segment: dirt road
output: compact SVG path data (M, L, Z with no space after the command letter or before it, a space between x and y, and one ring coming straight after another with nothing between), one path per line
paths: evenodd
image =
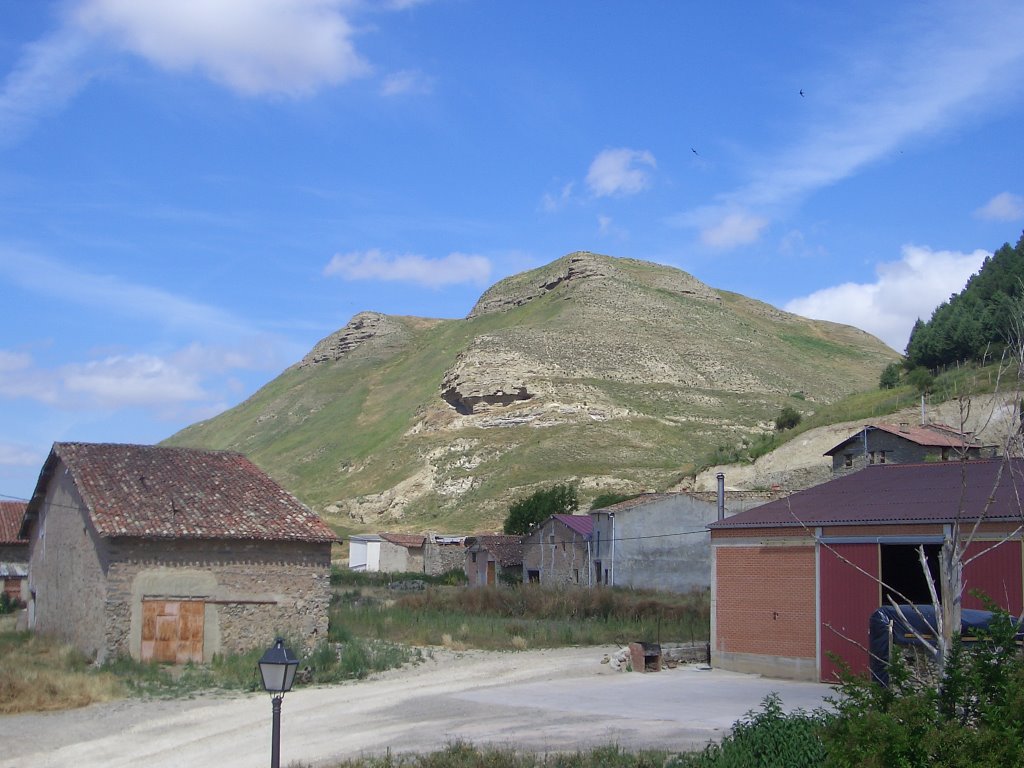
M435 750L455 740L539 751L560 751L614 743L630 748L691 749L721 737L735 720L754 707L771 691L778 691L786 708L812 709L831 693L828 686L772 680L688 666L646 674L615 672L600 660L615 647L566 649L512 653L438 651L421 665L392 671L358 683L293 691L283 699L281 764L299 762L325 767L335 760L369 753ZM89 768L205 766L224 768L261 766L269 762L271 709L267 694L230 697L206 696L184 701L118 701L60 713L0 717L0 727L7 736L0 754L1 768Z

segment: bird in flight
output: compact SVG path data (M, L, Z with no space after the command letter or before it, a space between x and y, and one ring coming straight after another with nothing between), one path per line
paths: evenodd
M799 94L802 98L803 96L804 98L805 94L803 90L804 89L800 89Z
M695 149L691 147L691 151L692 151L694 155L698 155L699 154Z

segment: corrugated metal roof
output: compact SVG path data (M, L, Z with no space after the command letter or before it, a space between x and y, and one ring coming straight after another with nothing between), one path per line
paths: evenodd
M1021 520L1024 501L1024 459L995 459L917 464L875 465L710 524L711 530L752 527L783 527L907 523L947 523L958 519Z
M59 461L67 467L100 536L108 537L279 540L319 542L334 542L338 536L312 511L240 453L141 445L73 443L55 443L45 464L26 514L34 519L43 501L46 486Z
M20 538L19 534L28 502L18 501L0 501L0 544L7 545L28 544L27 539Z
M592 533L593 529L593 519L589 514L583 515L556 514L552 517L557 520L575 532L585 537L589 537Z
M0 562L0 578L26 578L28 573L27 563Z

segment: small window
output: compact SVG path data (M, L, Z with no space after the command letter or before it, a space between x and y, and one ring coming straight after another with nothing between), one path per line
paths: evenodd
M941 461L950 461L950 451L949 447L942 447L941 452Z
M528 570L528 583L540 583L540 570Z
M844 467L848 468L853 466L853 453L846 453L844 456Z
M477 553L473 552L475 553L471 553L472 562L475 563L477 562Z
M574 580L576 584L579 584L579 569L575 569L573 570L574 576Z
M876 451L872 451L868 453L869 459L869 464L872 465L876 464Z
M886 464L886 459L887 451L878 451L878 464Z

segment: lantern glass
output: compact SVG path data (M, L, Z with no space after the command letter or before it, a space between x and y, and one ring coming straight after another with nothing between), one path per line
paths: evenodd
M265 690L272 694L282 694L289 691L293 684L298 664L298 659L290 649L284 647L284 639L278 638L273 646L266 651L258 662L262 684Z

